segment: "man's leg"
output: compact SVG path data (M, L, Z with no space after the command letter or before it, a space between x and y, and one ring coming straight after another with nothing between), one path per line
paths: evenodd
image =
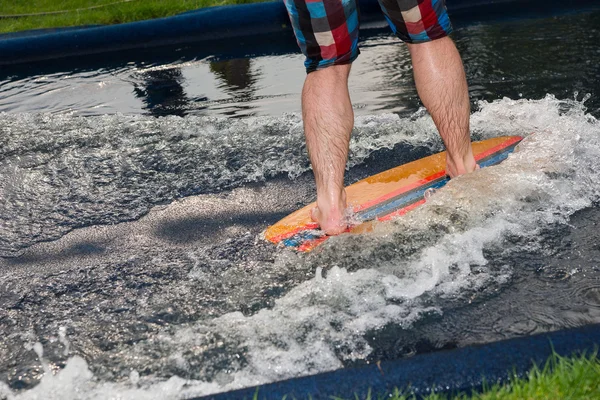
M419 96L432 117L446 147L447 153L447 173L452 177L471 172L477 168L473 155L470 140L469 120L470 116L470 105L467 84L463 64L454 42L448 36L428 42L408 45L413 64L415 82Z
M432 117L447 149L447 173L452 177L473 171L477 166L473 157L470 142L469 122L470 108L467 85L462 61L454 44L447 36L452 30L444 0L378 0L393 32L403 41L407 43L412 58L415 80L419 96Z
M336 65L308 74L304 86L302 96L302 108L304 128L309 155L316 181L317 195L317 207L312 214L313 218L327 234L333 235L343 232L347 226L344 216L346 205L346 197L343 185L344 175L348 152L350 136L354 122L354 116L348 90L348 77L350 70L350 64Z
M310 215L325 233L333 235L343 232L347 226L345 221L346 197L343 185L343 181L348 152L349 141L354 122L354 117L348 91L348 77L351 64L359 54L358 45L358 34L359 28L358 11L355 0L284 0L299 46L306 57L305 64L307 75L302 95L302 110L306 142L315 178L317 190L317 206Z

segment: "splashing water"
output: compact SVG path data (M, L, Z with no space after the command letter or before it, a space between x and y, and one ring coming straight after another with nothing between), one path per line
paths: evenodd
M183 246L185 256L158 240L145 250L149 255L126 270L128 256L140 252L141 247L115 251L122 260L104 267L90 267L88 275L102 268L124 270L123 285L99 287L78 286L75 294L67 291L63 300L41 293L37 302L58 312L61 302L75 301L69 309L82 311L98 301L85 299L103 290L129 300L129 304L107 299L93 317L70 312L52 322L62 329L56 344L44 344L56 360L72 356L57 374L46 372L36 387L16 394L7 387L0 388L0 396L18 399L49 398L155 398L186 398L340 368L350 363L372 361L378 345L369 338L393 326L402 333L430 320L443 322L468 304L491 303L517 288L522 280L533 286L537 277L519 254L539 253L553 256L546 232L568 225L574 213L594 207L600 199L600 173L595 169L600 152L600 124L585 109L583 102L557 99L550 95L540 100L503 100L482 103L472 117L473 134L480 139L502 135L521 135L527 137L504 163L454 180L430 197L424 206L392 222L378 225L371 235L341 235L307 256L257 243L258 231L198 248ZM94 154L106 152L116 125L141 127L129 139L137 144L113 148L111 156L123 147L130 160L141 160L147 133L167 122L176 141L154 142L153 147L181 154L191 147L189 160L197 161L190 176L208 167L201 163L204 141L196 126L208 126L219 149L211 156L218 161L200 194L281 173L295 177L308 167L300 152L276 158L272 153L300 140L297 116L229 122L194 118L158 120L117 116L89 122L96 132L105 131L110 139L99 141ZM426 146L435 152L441 145L429 118L370 117L358 120L350 166L359 168L372 155L401 141ZM115 315L123 308L131 309L127 327L137 320L151 327L150 333L136 339L116 330L114 344L102 346L85 340L100 327L93 320ZM141 220L102 229L110 233L127 226L144 228L145 221L194 206L194 198L155 210ZM249 154L236 169L227 168L224 150ZM47 116L51 123L63 127L85 123L76 118ZM97 223L111 220L100 211L94 213L83 206L77 211ZM32 116L3 117L22 121L28 130L43 131ZM56 279L48 274L43 285L50 288L74 278L67 272ZM4 151L15 171L22 170L25 151L18 156ZM143 276L150 293L132 275L145 271L163 271L161 277ZM580 313L589 321L600 321L599 309L594 304ZM176 311L164 311L166 306L197 310L178 321ZM21 299L21 310L10 317L18 320L34 314ZM38 161L46 150L35 154L34 138L18 139L16 134L11 140L25 140ZM97 230L87 227L64 237L69 240ZM592 277L593 271L583 264L571 275L580 280L582 270ZM263 299L255 309L243 310L242 305L252 303L255 295ZM93 175L89 162L79 175L83 181ZM512 302L530 303L523 293L509 297ZM216 285L222 285L214 296L201 299ZM262 140L267 125L277 134ZM55 165L57 150L43 165ZM267 195L251 201L270 205ZM138 192L126 192L122 198L138 197ZM145 199L144 211L157 199ZM259 155L261 145L272 149ZM29 245L33 242L28 236L20 242ZM293 133L278 140L280 132ZM35 178L44 183L43 172ZM251 162L250 153L261 159ZM120 193L115 183L111 193ZM485 312L494 315L491 304ZM133 219L119 215L116 220ZM156 318L164 322L151 324Z
M213 193L284 174L293 179L309 170L300 120L295 114L279 118L263 117L236 120L202 117L170 117L157 119L139 116L74 117L69 115L0 113L0 174L5 177L0 183L0 256L15 256L22 249L34 243L58 238L74 228L98 224L115 223L138 218L155 205L185 196L206 193ZM360 118L356 126L349 166L358 165L375 150L392 147L399 141L414 143L431 140L439 148L429 122L425 119L405 125L394 115Z

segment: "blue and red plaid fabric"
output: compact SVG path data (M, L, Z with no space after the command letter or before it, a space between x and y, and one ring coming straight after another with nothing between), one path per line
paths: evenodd
M359 55L358 42L359 18L356 0L284 0L299 45L306 58L305 64L307 73L333 65L350 64ZM446 11L445 0L379 0L380 5L387 20L394 33L402 40L408 43L421 43L437 39L448 35L452 30L451 24Z

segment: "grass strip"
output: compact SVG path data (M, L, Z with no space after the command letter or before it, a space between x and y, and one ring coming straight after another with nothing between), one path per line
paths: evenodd
M555 354L541 367L535 366L523 377L513 374L506 384L484 385L484 390L480 393L463 394L455 395L433 394L425 398L425 400L533 400L563 399L577 400L600 399L600 361L596 352L592 354L569 357L562 357ZM382 396L367 396L366 400L415 400L420 398L413 395L404 394L399 389L390 395ZM363 400L354 395L350 397L333 397L337 400ZM259 400L261 395L257 395L254 400Z
M259 2L264 0L137 0L122 2L115 0L18 0L0 1L0 15L5 17L0 18L0 33L7 33L33 29L65 27L92 25L105 25L137 21L158 18L174 15L183 12L213 6ZM25 14L45 14L16 17L8 17Z

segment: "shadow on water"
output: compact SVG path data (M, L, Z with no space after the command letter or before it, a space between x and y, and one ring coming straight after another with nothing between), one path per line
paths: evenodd
M209 97L203 96L190 98L184 87L189 84L185 78L181 67L166 68L148 69L135 73L132 79L135 96L143 101L145 110L151 115L157 117L171 115L183 117L192 111L197 115L203 115L202 110L207 110L208 106L201 104L209 102ZM254 91L253 86L257 79L251 72L251 59L233 59L222 61L213 61L209 63L211 72L222 82L221 87L223 91L227 93L238 102L243 103L252 99ZM226 112L225 115L233 115L236 111ZM246 110L251 110L252 106L242 107Z
M239 104L239 108L244 110L246 115L252 115L252 113L247 113L254 108L251 103L256 91L255 86L260 77L260 73L251 72L252 59L231 59L233 60L215 61L210 61L210 70L222 83L221 87L225 92L229 94L234 101ZM224 111L223 114L229 116L235 116L238 110L233 110L229 111Z
M161 225L155 233L156 236L165 240L176 243L184 243L195 242L204 238L209 238L230 226L240 225L245 226L264 226L275 222L296 210L290 208L289 210L273 213L262 213L234 214L228 212L221 214L212 215L205 218L195 218L169 221Z
M71 260L93 255L98 256L103 255L106 251L106 243L96 242L82 241L62 250L57 253L51 254L42 254L28 253L18 257L4 258L3 261L7 266L28 265L34 263L46 262L48 263L65 261L71 259Z
M144 108L149 111L151 115L158 117L168 115L184 116L190 100L188 99L184 89L184 79L180 68L172 68L166 69L152 70L142 73L143 77L134 84L134 92L137 97L142 99L145 105Z
M210 62L210 70L224 82L232 91L239 91L248 89L255 83L256 79L250 74L251 60L249 59L235 59L231 60Z
M408 143L398 143L390 149L381 149L373 153L362 162L359 168L350 168L345 175L345 185L349 185L360 180L406 163L412 161L428 156L436 152L431 150L437 148L432 144L424 144L420 146L414 146Z

